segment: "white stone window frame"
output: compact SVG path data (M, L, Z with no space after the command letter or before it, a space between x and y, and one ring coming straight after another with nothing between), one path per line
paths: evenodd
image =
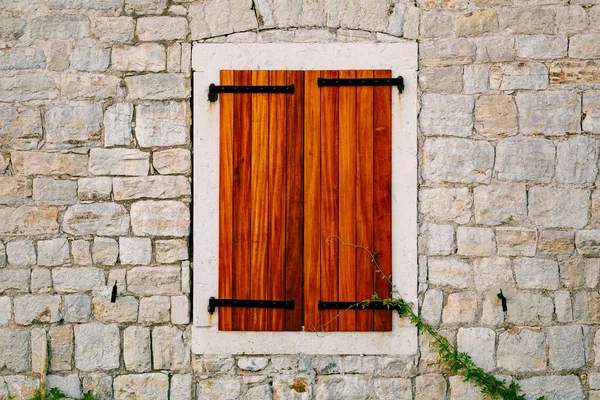
M193 225L194 305L192 335L192 353L197 354L225 355L240 354L377 354L413 355L417 353L417 329L406 321L400 320L395 312L391 332L288 332L218 331L218 310L211 316L207 311L208 301L211 296L218 297L219 161L219 102L207 102L208 88L211 83L219 84L220 70L328 70L392 69L392 77L403 76L406 87L401 95L394 87L392 94L392 278L403 298L417 304L417 118L418 110L417 79L418 59L417 44L413 42L393 43L331 43L212 44L194 43L192 57L193 79L193 142L194 162Z

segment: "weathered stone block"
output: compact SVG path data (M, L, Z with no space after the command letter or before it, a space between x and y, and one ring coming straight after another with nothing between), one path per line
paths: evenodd
M107 177L100 177L96 178L87 178L79 179L77 183L79 200L84 201L110 201L112 189L112 179Z
M133 100L157 100L180 99L189 99L191 94L190 83L190 79L180 74L148 74L144 75L138 75L125 78L125 82L129 91L129 98ZM0 84L0 90L2 85Z
M497 145L496 150L496 161L495 168L498 174L498 179L501 180L521 182L532 182L549 183L554 175L555 153L555 147L553 142L545 139L535 138L514 137L500 140Z
M26 239L26 240L11 241L6 243L6 249L7 257L9 265L16 266L31 266L36 264L37 260L35 246L34 242L31 240Z
M499 288L514 287L514 283L511 265L511 260L508 258L478 258L473 260L474 278L475 284L477 291L482 292L492 288Z
M42 138L42 129L41 114L38 108L15 106L0 106L0 147L21 150L26 150L35 149ZM0 172L3 173L8 165L8 159L0 163ZM6 153L2 158L6 157L10 154Z
M58 210L54 207L29 207L24 206L17 208L0 208L0 235L30 235L51 234L58 233L58 222L57 224Z
M106 147L119 146L128 146L131 144L132 136L132 132L133 104L129 103L117 103L107 109L104 118L104 143Z
M159 267L135 267L127 272L127 284L129 291L136 294L143 295L176 295L181 294L180 268L172 266L161 266Z
M167 6L167 0L125 0L125 10L129 13L134 12L138 14L160 14L164 11Z
M60 175L83 176L87 175L87 164L88 156L83 154L67 153L51 153L31 151L24 152L20 151L13 151L11 154L11 160L15 174L22 175Z
M576 92L562 91L555 91L553 92L519 92L516 97L517 105L519 112L519 125L522 133L526 135L531 134L543 134L549 136L565 135L568 133L580 133L581 129L580 118L581 120L581 104L580 97Z
M523 220L527 213L527 204L526 191L525 187L520 186L498 185L481 185L473 189L474 197L475 220L478 224L491 225L498 225L512 221L517 222Z
M452 67L430 68L426 68L421 71L419 78L419 86L423 92L448 93L458 93L462 92L463 87L462 68L459 66L450 66Z
M112 56L112 67L119 71L144 71L157 72L164 71L166 67L166 52L164 46L156 43L147 43L136 46L114 46Z
M426 374L415 377L415 400L426 400L441 399L446 397L447 387L446 381L443 375L439 374Z
M585 323L596 323L600 322L600 294L596 291L582 291L573 295L573 317L575 321L579 321Z
M171 378L170 390L169 395L171 400L192 400L192 374L174 374Z
M190 111L188 103L169 102L167 103L156 103L142 104L136 107L136 125L135 132L138 142L141 147L172 146L189 144L189 140L188 136L190 121Z
M118 178L113 178L113 189L115 200L130 200L144 198L151 198L168 199L191 195L191 186L188 178L181 176L150 176L152 177Z
M155 369L163 369L179 371L189 368L190 364L190 352L187 346L184 342L182 331L175 327L163 326L153 328L152 335L153 365Z
M558 370L566 370L579 368L584 366L585 362L585 354L582 328L579 326L554 326L546 329L549 346L549 366Z
M62 95L71 100L105 100L111 98L117 97L121 81L119 77L106 74L67 74L62 81Z
M471 218L471 209L473 202L473 197L468 188L432 188L430 189L421 189L419 193L419 198L421 206L421 211L427 220L434 222L455 222L459 224L465 224L469 222Z
M197 391L198 397L214 400L236 399L240 396L242 389L242 385L239 379L231 378L220 378L218 379L214 379L202 380L198 382Z
M165 41L186 39L189 32L189 30L187 18L181 17L176 17L160 16L158 17L150 17L138 18L137 23L136 34L141 41Z
M497 355L497 366L512 372L519 372L540 371L545 369L546 365L546 346L544 333L533 329L521 329L499 333Z
M587 33L589 34L584 34L576 35L572 36L569 41L569 58L583 58L587 59L596 58L600 57L600 49L598 45L600 41L600 34Z
M307 400L312 398L312 387L308 379L304 377L275 376L273 380L273 386L274 398L283 400L284 399L290 399Z
M548 85L548 69L544 64L538 63L512 63L510 64L496 64L490 67L490 88L494 90L507 90L530 89L536 90L545 89Z
M151 357L150 334L150 329L146 327L134 326L130 326L124 330L124 348L123 350L125 366L127 370L138 372L146 372L151 370Z
M22 19L18 18L2 18L0 21L0 40L4 42L15 41L22 37L25 33L26 21Z
M570 292L561 290L555 292L555 311L558 322L573 322L573 310Z
M144 265L150 264L152 253L152 244L150 238L135 238L121 237L119 240L119 246L120 260L121 264Z
M32 183L28 178L16 176L0 176L0 204L21 204L26 202L28 197L32 196Z
M111 55L110 49L106 49L101 47L84 45L77 45L75 48L71 56L71 64L76 70L83 71L103 71L107 70L110 63Z
M472 136L473 120L474 99L472 96L460 95L424 94L421 99L422 104L421 115L421 130L423 134L427 136L436 135L444 135L465 137Z
M75 336L75 364L77 368L83 371L106 370L111 370L119 368L120 342L119 330L117 325L106 325L96 322L74 326ZM117 381L120 377L115 379L115 387Z
M498 249L498 255L503 256L535 256L536 250L537 231L534 229L529 229L506 227L508 228L496 228L496 241Z
M495 333L493 330L486 328L460 328L457 335L458 352L467 352L473 360L477 366L482 368L487 371L493 370L495 367L495 361L494 357L495 349Z
M190 301L186 295L179 296L171 296L171 323L178 325L184 325L190 323Z
M223 35L235 32L241 32L258 29L258 22L250 0L244 0L233 3L221 0L209 2L192 9L190 15L194 16L190 25L193 40ZM303 3L302 5L298 4L282 5L274 8L274 17L276 21L281 21L284 26L325 26L324 4L318 3ZM236 15L236 18L229 18L229 15ZM283 11L282 7L291 9Z
M422 227L422 231L419 240L420 251L429 255L449 255L455 252L454 235L454 227L451 225L447 225L427 224Z
M134 296L118 296L115 303L112 303L108 297L94 297L92 303L94 317L99 321L107 324L114 323L133 323L137 322L138 316L138 310L139 302Z
M478 99L475 108L475 129L478 133L487 137L495 137L512 136L518 133L517 110L516 106L512 97L504 95L492 95L488 96L483 96Z
M496 244L493 230L489 228L463 227L457 227L457 241L458 249L457 254L465 256L490 256L496 253Z
M515 275L518 286L522 289L538 289L557 290L559 287L559 272L558 263L553 260L529 258L515 258L514 263Z
M71 242L71 254L73 258L74 265L92 265L92 261L90 249L90 243L85 240L75 240Z
M512 8L503 9L499 16L499 22L500 30L510 34L527 34L531 35L540 34L554 34L554 24L555 12L549 9L537 7L528 9Z
M11 322L12 318L12 307L11 298L7 296L3 296L1 297L0 298L0 326L8 325Z
M430 139L426 140L423 150L423 157L422 174L424 179L432 182L469 183L489 183L494 162L494 151L493 147L490 143L481 141L473 141L465 139L459 139L450 138L446 139Z
M159 173L164 175L173 174L188 174L191 170L191 154L189 150L185 149L169 149L165 150L159 151L153 153L153 158L152 160L154 169Z
M506 295L507 299L507 309L508 307L507 318L508 322L521 325L537 325L541 323L548 323L552 321L553 307L553 303L552 298L541 294L529 292L518 291L513 294Z
M538 245L538 255L547 256L553 257L558 256L570 256L574 251L574 233L571 232L548 230L543 230L540 235Z
M175 201L141 201L132 204L131 209L131 221L134 234L138 236L185 236L189 235L190 215L189 207L183 203Z
M48 293L52 291L52 283L51 274L50 270L44 269L33 269L31 272L31 293Z
M64 71L70 67L70 53L72 49L71 45L65 41L54 41L50 46L48 54L48 69L52 71Z
M54 323L59 322L62 318L61 297L45 294L40 295L25 295L15 297L13 301L13 307L15 318L15 322L20 325L30 325L34 323Z
M139 323L149 324L168 323L170 319L170 298L167 296L153 296L140 299L139 316Z
M584 32L588 26L588 16L584 8L578 5L572 5L568 6L555 8L556 14L556 23L559 33L564 34L570 34Z
M95 19L94 32L96 37L103 42L128 42L132 40L134 36L135 26L133 18L129 17L100 17Z
M462 37L469 37L478 36L498 30L499 23L498 20L498 13L494 10L486 10L478 12L461 17L456 20L456 24L457 36Z
M39 266L56 266L65 264L70 262L69 242L64 238L59 238L55 239L38 241L37 245L38 251L38 256L37 261Z
M4 244L5 243L0 242L0 268L2 268L6 267L7 258L6 255L6 248ZM169 242L165 243L168 244L168 243Z
M547 228L582 228L587 224L590 205L590 193L588 190L538 187L532 187L529 192L529 215L531 220L539 226ZM560 198L560 203L555 200Z
M187 260L189 258L188 251L188 244L186 240L180 239L173 239L171 240L157 240L155 243L155 250L156 262L165 264L178 262Z
M318 378L317 384L315 389L321 399L326 400L331 400L350 397L353 397L357 399L366 399L369 397L370 387L369 383L366 377L362 376L342 375L333 375L329 376L322 376Z
M0 50L0 70L38 69L45 68L46 62L44 51L42 49L34 47L24 47L20 48L9 48Z
M422 305L420 315L423 321L433 326L438 326L440 322L441 318L443 302L444 298L443 292L435 289L429 289L425 294Z
M30 367L30 335L28 331L8 329L9 328L0 328L0 365L4 366L7 370L15 372L20 372L28 370ZM4 379L8 379L8 377L3 377Z
M446 303L443 309L442 318L442 322L445 324L454 324L473 323L475 318L475 314L477 310L477 297L475 294L468 292L463 292L459 293L452 293L448 295Z
M52 15L54 16L43 16L35 18L31 21L31 35L33 38L58 40L77 39L81 39L90 36L90 23L88 18L84 16Z
M52 100L58 98L58 94L57 84L54 78L48 75L42 74L29 74L25 75L4 76L0 77L0 97L6 102L15 102L41 100Z
M65 312L65 316L64 318L66 322L81 323L88 322L89 318L91 314L91 300L89 296L78 294L73 294L64 296Z
M149 165L149 154L136 149L124 149L120 148L110 149L104 149L96 148L90 150L90 155L89 168L91 173L95 175L143 176L148 175Z
M437 285L446 285L458 288L465 288L469 285L470 279L471 268L469 264L460 260L452 258L428 258L429 283Z
M600 91L587 91L583 93L583 109L582 111L584 116L582 125L583 131L596 134L600 134Z
M581 382L578 376L573 375L559 376L554 375L552 376L542 376L529 378L518 381L522 391L532 398L537 398L544 396L549 399L562 399L583 400L585 397Z
M578 184L591 183L595 182L598 171L597 163L598 161L598 141L594 139L584 136L575 136L557 144L557 156L558 160L556 170L556 179L557 183L568 184Z
M74 293L99 289L105 285L105 277L103 272L101 269L93 268L56 268L52 270L52 275L54 283L54 287L57 292Z
M454 19L452 14L436 11L426 11L421 13L420 24L421 34L423 38L443 38L452 36L454 32Z
M583 256L592 257L596 257L600 256L600 230L584 230L575 232L575 242L578 253Z
M567 54L568 40L566 36L543 35L533 35L529 36L517 36L517 54L519 58L530 59L551 59L564 58Z
M48 3L48 7L51 9L61 10L66 9L89 10L119 10L122 4L122 0L50 0Z
M50 178L34 178L33 183L33 199L37 204L50 205L68 205L76 203L77 199L77 182L74 180L57 180Z
M29 288L29 284L30 274L29 270L20 270L2 269L0 272L0 277L3 281L0 281L0 293L8 290L12 290L20 292L27 292Z
M422 42L420 49L420 59L421 65L428 67L435 67L470 64L475 60L476 49L475 44L466 39L461 38L457 39L427 40Z
M496 36L494 37L485 37L475 38L476 48L476 61L481 63L496 62L507 62L514 61L516 57L515 42L515 38L510 36Z
M54 326L49 329L48 333L50 338L49 345L49 351L50 371L68 371L72 369L71 361L73 353L73 331L71 326Z
M119 254L119 247L117 242L115 239L103 237L94 237L94 241L92 247L92 259L94 264L107 265L115 265Z
M68 208L63 218L63 230L67 233L78 236L91 235L120 236L128 234L129 230L129 216L127 210L121 205L114 203L95 203L93 204L78 204Z
M148 400L163 398L168 398L169 386L169 378L167 374L161 373L148 373L150 374L126 375L122 375L115 378L113 383L114 389L114 396L115 400L127 400L131 399Z
M102 400L108 400L112 399L113 394L112 377L108 375L100 373L93 373L95 374L86 375L82 377L82 392L86 393L91 390L95 399Z

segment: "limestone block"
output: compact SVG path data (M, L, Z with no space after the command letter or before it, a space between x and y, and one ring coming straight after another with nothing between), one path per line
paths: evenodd
M64 71L70 67L70 53L72 50L72 46L68 42L64 41L54 41L50 46L48 57L48 69L52 71Z
M545 333L538 330L530 329L521 329L509 331L501 332L498 338L497 361L497 366L512 372L521 372L540 371L545 369L546 365L546 354Z
M491 292L491 291L484 294L483 298L483 302L481 318L481 323L487 326L496 327L504 323L505 314L502 309L501 300L497 297L497 293Z
M175 201L140 201L132 204L131 209L131 221L134 234L140 236L187 236L189 233L190 217L190 211L188 206L183 203Z
M417 0L417 5L421 8L426 10L433 9L455 9L459 10L467 7L467 0L451 0L447 1L443 0Z
M0 40L4 42L15 41L22 37L25 33L26 21L22 19L18 18L0 18Z
M577 231L575 235L575 242L577 249L578 253L583 256L594 257L598 257L600 254L600 230L584 230L582 231Z
M431 68L425 68L420 72L419 79L419 86L423 92L448 93L461 93L463 88L462 69L460 66L449 66L451 67Z
M521 291L506 294L507 300L507 309L508 307L507 318L508 322L521 325L536 325L552 321L553 307L553 302L551 297L536 293Z
M559 266L561 281L561 285L571 289L577 289L582 288L585 282L585 263L583 260L570 258L568 259L559 261Z
M318 378L315 391L319 394L319 398L325 400L329 400L353 397L357 399L368 399L370 391L370 385L368 380L365 376L341 375L333 375L329 376L322 376Z
M489 88L489 69L487 65L474 64L472 65L466 65L464 68L464 93L468 94L472 94L483 93L487 92Z
M485 11L476 12L472 14L468 14L456 20L456 26L457 36L462 37L468 37L479 36L499 30L498 29L499 24L498 19L498 13L494 10L483 10Z
M52 283L51 274L50 270L44 269L33 269L31 272L31 293L48 293L52 291Z
M105 277L103 272L101 269L93 268L56 268L52 270L52 275L54 283L54 287L57 292L73 293L85 291L97 290L105 285Z
M100 373L91 374L83 376L82 381L82 392L86 393L91 390L95 399L102 400L108 400L112 399L113 392L112 381L112 377L108 375Z
M558 143L557 148L557 156L558 160L556 170L556 177L557 183L570 184L578 184L591 183L595 182L598 170L597 166L598 156L598 141L585 136L574 136L563 142Z
M136 294L143 295L176 295L181 294L180 268L172 266L161 266L159 267L135 267L127 272L127 284L129 291Z
M500 140L497 145L496 150L496 161L495 168L498 174L498 179L508 181L549 183L554 175L555 153L554 143L550 140L535 138L514 137Z
M231 378L219 378L217 379L212 379L202 380L198 382L197 393L200 398L215 400L237 399L240 395L242 390L242 385L239 379Z
M30 180L25 177L13 176L0 176L0 204L21 204L26 202L28 197L32 196L32 184Z
M9 148L19 150L28 150L36 148L42 138L42 129L41 114L39 109L31 107L15 106L0 106L0 147ZM5 153L0 157L4 159L0 164L0 172L3 173L8 165L9 158L9 154Z
M526 135L533 134L543 134L549 136L565 135L568 133L580 133L581 129L581 106L580 97L577 93L568 91L555 91L553 92L522 92L518 93L516 99L519 112L519 125L522 133Z
M30 367L30 335L28 331L20 330L16 330L5 328L0 328L0 365L3 365L8 371L17 372L27 371Z
M171 146L188 144L189 140L188 136L191 114L188 103L169 102L167 103L154 103L142 104L136 107L136 123L135 134L140 147Z
M495 254L496 248L494 233L493 229L488 228L466 227L457 227L457 245L458 249L457 254L465 256L490 256Z
M189 99L191 93L190 80L181 74L147 74L145 75L138 75L125 78L125 82L129 92L129 98L132 100L157 100L180 99ZM2 86L0 80L0 94Z
M515 275L518 286L522 289L540 289L557 290L559 287L559 274L558 263L553 260L529 258L515 258L514 263Z
M570 34L584 32L588 26L588 16L584 8L579 5L571 5L564 7L558 7L555 9L556 13L556 23L559 33L564 34Z
M496 36L494 37L479 37L474 39L476 46L476 61L480 63L496 62L508 62L516 60L515 38L510 36Z
M570 38L569 45L569 58L583 58L587 59L596 58L600 57L600 49L598 43L600 40L600 34L587 33L589 34L585 34L575 35Z
M65 264L70 262L69 242L64 238L38 241L37 245L38 249L38 256L37 263L41 266L56 266Z
M30 235L51 234L58 233L58 225L57 221L58 211L55 207L29 207L23 206L16 208L0 208L0 235ZM27 220L27 225L22 222Z
M525 36L517 36L517 54L519 58L528 59L551 59L564 58L567 54L568 40L566 36L543 35L529 35Z
M183 332L176 327L160 326L153 329L152 334L153 365L155 369L163 369L179 371L189 368L190 364L190 352L186 343L184 343Z
M421 15L420 23L421 35L424 38L444 38L452 36L454 32L454 19L452 14L438 11L423 11Z
M585 323L596 323L600 321L600 294L595 291L582 291L573 295L573 317L575 321L579 321Z
M498 255L505 256L535 256L536 251L537 231L534 229L529 229L506 227L508 228L496 228L496 241L498 248Z
M146 327L134 326L130 326L124 330L124 346L123 351L126 370L138 372L146 372L151 370L151 356L150 333L150 329Z
M495 292L501 288L514 287L514 282L511 265L511 260L508 258L499 257L497 258L478 258L473 260L474 280L478 292L483 292L491 288Z
M518 381L522 391L532 398L537 398L544 396L548 399L562 399L583 400L585 397L583 390L582 384L578 376L572 375L561 376L553 375L551 376L542 376L529 378Z
M73 260L74 265L92 265L92 260L90 250L90 243L85 240L75 240L71 242L71 253Z
M104 100L116 97L120 88L121 81L119 77L106 74L68 74L63 77L61 93L70 100Z
M447 387L446 381L443 375L439 374L424 374L416 377L414 381L415 383L415 400L428 400L441 399L446 397Z
M495 366L494 351L495 353L495 333L493 330L486 328L460 328L457 335L458 351L468 353L478 367L480 367L487 371L493 370Z
M0 70L38 69L42 69L45 68L45 55L43 49L34 47L24 47L20 48L9 48L0 50Z
M43 16L35 18L31 21L31 34L32 38L59 40L76 39L81 39L90 36L90 23L88 18L84 16L53 15L51 16Z
M536 7L527 9L509 8L503 9L499 16L499 22L500 30L512 34L525 34L529 35L544 34L554 34L554 26L555 12L545 8Z
M449 376L450 392L450 400L477 400L482 399L482 396L479 387L472 383L464 382L464 378L460 376Z
M119 240L119 251L121 264L126 264L145 265L150 264L152 253L152 244L150 239L146 238L131 238L121 237Z
M34 323L55 323L60 321L62 317L61 297L46 294L40 295L24 295L15 297L13 301L13 307L15 322L20 325L30 325Z
M15 102L41 100L52 100L58 97L57 83L53 77L45 74L29 74L25 75L19 75L9 76L3 75L0 79L0 97L6 102Z
M171 297L171 323L177 325L184 325L190 323L190 302L187 296L183 295L181 296L175 296Z
M203 357L194 359L194 364L193 368L196 373L224 373L232 370L235 365L235 361L233 357L217 356L203 356Z
M169 395L170 400L192 400L192 374L174 374L171 378L170 390Z
M586 91L583 95L583 112L584 116L582 125L583 131L596 134L600 134L600 91Z
M92 247L92 259L94 264L107 265L115 265L119 254L119 247L117 242L115 239L103 237L94 237L94 241Z
M159 173L164 175L173 174L189 174L191 170L191 154L189 150L185 149L169 149L155 152L154 151L152 160L154 169Z
M475 44L468 40L463 38L456 39L426 40L421 43L420 50L420 62L422 66L431 67L437 67L470 64L475 60L476 50Z
M122 2L121 0L50 0L48 3L48 7L51 9L61 10L65 9L88 10L118 10L121 8Z
M149 165L149 154L136 149L125 149L121 148L109 149L105 149L96 148L90 150L90 160L89 164L90 172L95 175L141 176L148 175Z
M419 193L419 198L421 206L421 211L424 215L426 220L434 222L455 222L459 224L465 224L469 222L472 216L471 209L473 202L473 197L468 188L430 188L426 189L421 189Z
M191 195L191 186L188 178L183 176L151 176L152 177L116 178L113 179L113 190L115 200L131 200L143 198L151 198L168 199Z
M6 269L0 269L0 293L8 290L12 290L20 292L27 292L29 288L29 284L30 274L29 270L24 270L20 269L16 270Z
M423 154L422 175L425 180L437 183L441 182L458 183L489 183L494 162L494 149L490 143L482 141L474 141L466 139L446 138L442 139L427 139L423 148Z
M481 185L473 189L474 197L475 220L478 224L491 225L498 225L509 222L515 222L522 221L525 217L527 213L527 204L526 191L525 187L520 186L498 185Z
M155 242L156 256L156 262L168 264L169 263L174 263L180 261L184 261L189 258L188 251L188 244L186 240L182 239L172 239L170 240L158 240Z
M0 268L2 268L6 267L7 258L6 255L6 248L4 244L5 243L0 242Z
M554 300L555 304L555 311L557 318L558 322L573 322L573 310L570 292L561 290L555 292Z
M546 329L549 346L549 365L557 370L566 370L579 368L584 366L585 362L584 345L582 328L579 326L554 326Z
M421 130L423 134L427 136L436 135L445 135L465 137L471 136L473 125L473 116L474 100L472 96L460 95L424 94L421 99L422 103L421 116Z
M529 192L529 215L531 220L539 226L550 228L582 228L587 224L590 205L590 193L588 190L538 187L532 187ZM558 203L556 199L562 199Z
M134 296L118 296L115 303L112 303L108 297L94 297L92 301L93 310L93 314L96 320L107 324L114 323L135 323L138 319L138 312L139 302Z
M497 137L512 136L518 133L517 110L514 100L510 96L504 95L491 95L479 97L475 106L475 129L477 133L489 137Z
M49 359L50 363L50 370L55 372L58 371L68 371L72 369L71 361L73 353L73 332L72 327L67 325L68 326L56 326L50 327L48 334L50 339L48 351L50 355Z
M78 180L78 192L79 200L84 201L111 201L112 183L112 179L107 177L99 177L97 178L83 178Z
M77 199L77 182L74 180L58 180L51 178L34 178L33 183L33 199L37 204L46 205L70 205L76 203Z
M341 373L341 361L340 357L332 356L319 356L312 359L312 368L319 374L324 375L328 375Z
M441 318L443 302L443 292L438 290L433 289L429 289L425 294L423 302L421 309L420 316L423 320L425 322L433 326L438 326L440 322Z
M585 286L588 288L593 289L597 286L600 281L600 259L596 258L590 259L585 259L581 261L585 264Z
M136 33L140 41L160 41L179 40L186 39L189 32L188 22L186 18L182 17L177 17L159 16L157 17L144 17L137 20Z
M67 233L78 236L89 235L102 235L111 236L126 235L129 231L129 216L127 210L121 205L114 203L96 203L92 204L77 204L68 208L63 219L63 230Z
M50 153L30 151L13 151L11 154L11 160L15 174L22 175L63 175L80 176L87 175L87 155L70 153Z
M272 388L270 384L261 384L263 385L254 386L250 387L247 391L245 398L249 400L253 400L272 399L273 397L272 392Z
M281 376L279 375L274 377L273 382L273 390L274 398L280 400L286 400L290 399L301 400L308 400L312 398L312 388L308 378L302 377L297 377ZM385 386L380 389L380 391L385 390ZM400 399L404 400L406 399L402 398Z
M495 90L513 90L526 89L537 90L546 89L548 85L548 69L543 63L510 63L506 64L495 64L490 67L490 89Z
M111 53L110 49L106 49L101 47L84 45L77 45L75 48L71 56L71 64L76 70L83 71L103 71L107 70L110 63Z
M452 293L448 295L446 303L443 309L442 318L442 322L445 324L454 324L473 323L475 318L475 314L477 310L477 297L474 293L466 292L459 293Z
M171 305L169 296L153 296L149 297L141 298L139 310L139 322L146 324L168 323L170 320L170 309Z
M237 361L238 367L242 370L247 370L245 371L255 372L263 370L266 368L269 362L269 359L264 357L242 357Z
M119 71L144 71L157 72L164 71L166 67L166 52L164 46L156 43L145 43L137 46L117 46L113 47L112 58L112 67Z
M119 368L120 342L119 330L117 325L106 325L96 322L74 326L75 336L75 364L77 368L83 371L104 370L111 370Z
M461 260L453 258L429 258L428 261L429 283L436 285L446 285L458 288L465 288L469 285L471 272L471 268L469 264Z
M106 147L119 146L128 146L131 144L132 136L132 132L133 104L129 103L117 103L106 110L104 117L104 143ZM115 50L113 50L113 61L115 56Z
M79 294L72 294L64 296L65 312L65 316L64 318L66 322L79 323L83 323L88 322L91 314L91 301L90 297L85 295Z
M374 391L378 398L382 400L412 400L412 389L411 380L406 378L385 378L381 379L375 379L373 382Z
M210 37L218 36L235 32L241 32L258 29L258 22L252 6L251 0L244 0L233 2L229 2L225 0L216 0L198 6L197 8L193 8L190 14L194 16L190 27L192 31L192 39L195 40ZM300 12L296 14L294 19L296 22L291 26L321 26L325 25L323 4L310 2L305 2L300 7ZM281 16L277 14L278 8L288 7L289 3L275 8L275 21L279 20ZM287 12L294 13L296 6ZM236 18L229 18L235 14Z
M423 247L421 251L429 255L449 255L455 253L454 232L454 227L451 225L425 224L421 233L419 245Z
M115 43L124 42L128 42L132 40L134 36L134 32L135 28L134 21L131 17L98 17L95 21L94 29L95 37L104 42Z
M0 297L0 326L4 326L9 324L11 322L12 318L12 307L11 298L7 296L4 296Z
M166 9L167 5L167 0L125 0L125 10L129 13L135 12L137 14L160 14Z

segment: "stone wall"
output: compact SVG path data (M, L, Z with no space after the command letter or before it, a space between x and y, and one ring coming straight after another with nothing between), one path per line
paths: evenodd
M477 399L478 391L441 367L427 337L421 337L419 353L414 358L341 356L195 357L190 354L190 253L188 247L191 194L191 45L195 42L363 42L418 41L420 49L419 304L421 314L488 371L518 380L531 397L545 393L549 399L600 399L600 293L600 192L596 191L600 126L600 0L29 0L1 0L0 5L0 369L0 398L27 398L38 383L44 341L48 346L49 383L75 396L92 388L99 399L456 399ZM508 313L503 313L497 294L501 288L508 301ZM119 294L116 304L110 303L110 292L116 281Z

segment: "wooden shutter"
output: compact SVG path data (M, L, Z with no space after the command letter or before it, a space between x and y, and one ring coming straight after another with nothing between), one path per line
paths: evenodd
M325 239L335 234L348 243L357 244L376 252L379 265L385 274L391 275L391 87L318 87L317 78L388 78L391 71L221 71L221 85L295 85L295 94L220 94L220 169L219 297L241 299L295 300L295 310L224 308L219 309L219 330L296 330L317 328L328 331L352 331L391 330L391 312L362 310L344 312L336 310L318 311L318 301L358 301L369 298L376 292L384 298L389 296L389 283L378 275L368 253Z

